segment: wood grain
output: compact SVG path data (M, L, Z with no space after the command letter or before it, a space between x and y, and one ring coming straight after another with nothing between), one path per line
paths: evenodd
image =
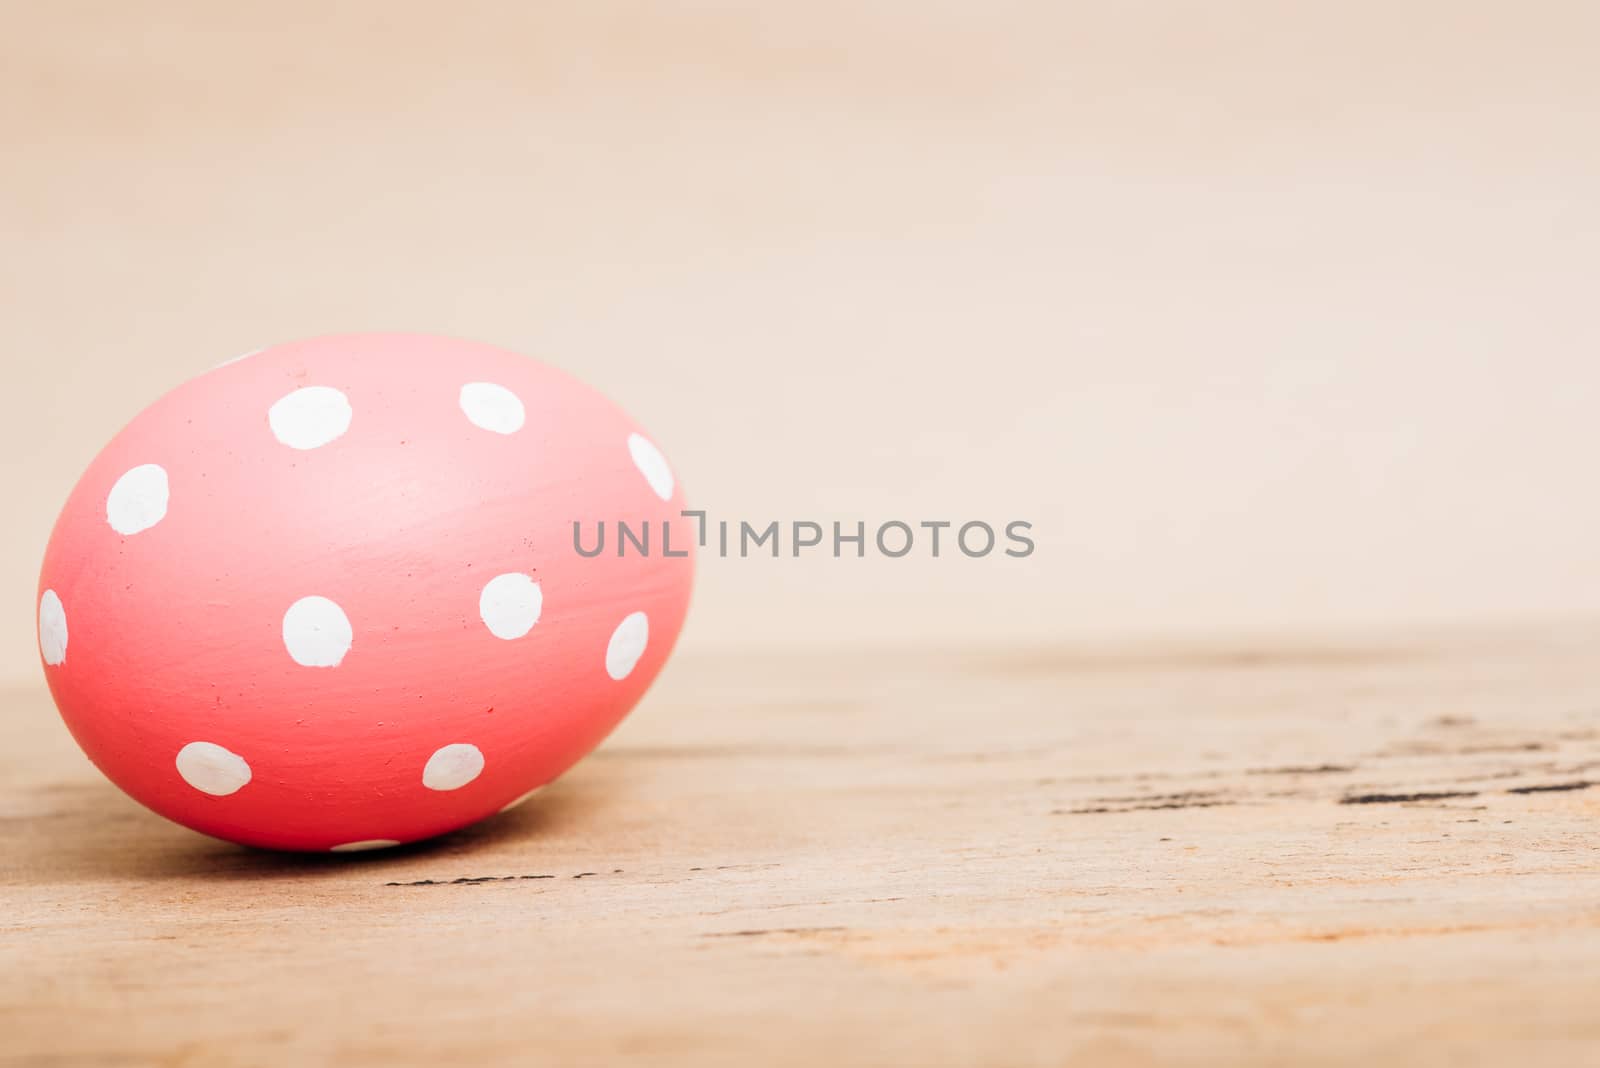
M609 1063L624 1055L689 1064L1580 1064L1600 1051L1600 671L1600 632L1569 631L1210 647L1075 648L1000 654L881 651L817 656L703 657L674 664L636 715L603 749L526 807L435 843L377 856L297 857L242 850L171 826L122 797L80 757L40 689L9 692L0 724L0 829L4 829L0 1051L11 1064Z

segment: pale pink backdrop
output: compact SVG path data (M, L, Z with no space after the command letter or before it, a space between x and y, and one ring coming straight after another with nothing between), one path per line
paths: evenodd
M117 426L170 385L227 357L278 340L334 331L396 329L461 334L539 355L597 385L656 432L692 502L730 518L1033 520L1039 551L1029 560L703 561L684 645L1041 642L1071 637L1452 624L1591 614L1600 608L1600 513L1593 490L1600 335L1594 300L1600 248L1600 7L1585 3L873 3L163 3L37 4L11 12L0 45L0 338L7 521L0 530L0 675L37 679L33 589L47 530L74 479Z

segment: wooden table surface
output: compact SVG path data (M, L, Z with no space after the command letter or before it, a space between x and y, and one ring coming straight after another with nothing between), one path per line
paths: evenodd
M1580 1064L1600 1061L1600 631L1571 630L1294 644L1072 648L1006 654L903 652L688 657L673 665L631 720L598 752L528 806L442 840L381 855L301 858L233 848L166 823L120 795L78 754L40 687L10 691L0 723L0 1059L15 1064L606 1063L632 1053L652 1063L816 1064Z

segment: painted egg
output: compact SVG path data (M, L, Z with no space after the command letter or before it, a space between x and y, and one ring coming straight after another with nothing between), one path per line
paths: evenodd
M178 387L141 412L92 462L66 502L45 552L38 595L39 643L49 685L65 722L90 759L125 792L165 817L219 838L276 849L354 851L414 841L464 826L512 806L590 752L636 703L664 664L686 615L697 527L682 515L681 489L660 450L618 406L565 374L494 346L428 336L375 334L327 337L275 346L229 362Z

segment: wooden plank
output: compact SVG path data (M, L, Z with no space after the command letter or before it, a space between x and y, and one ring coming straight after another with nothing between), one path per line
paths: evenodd
M294 857L242 850L171 826L122 797L81 758L39 689L8 692L0 729L0 823L4 828L0 1047L8 1063L603 1063L629 1053L660 1063L1151 1064L1578 1064L1600 1051L1600 671L1600 633L1575 629L1548 633L1215 648L1069 649L1000 654L894 651L813 656L702 656L673 665L643 707L605 747L528 806L437 842L378 856Z

